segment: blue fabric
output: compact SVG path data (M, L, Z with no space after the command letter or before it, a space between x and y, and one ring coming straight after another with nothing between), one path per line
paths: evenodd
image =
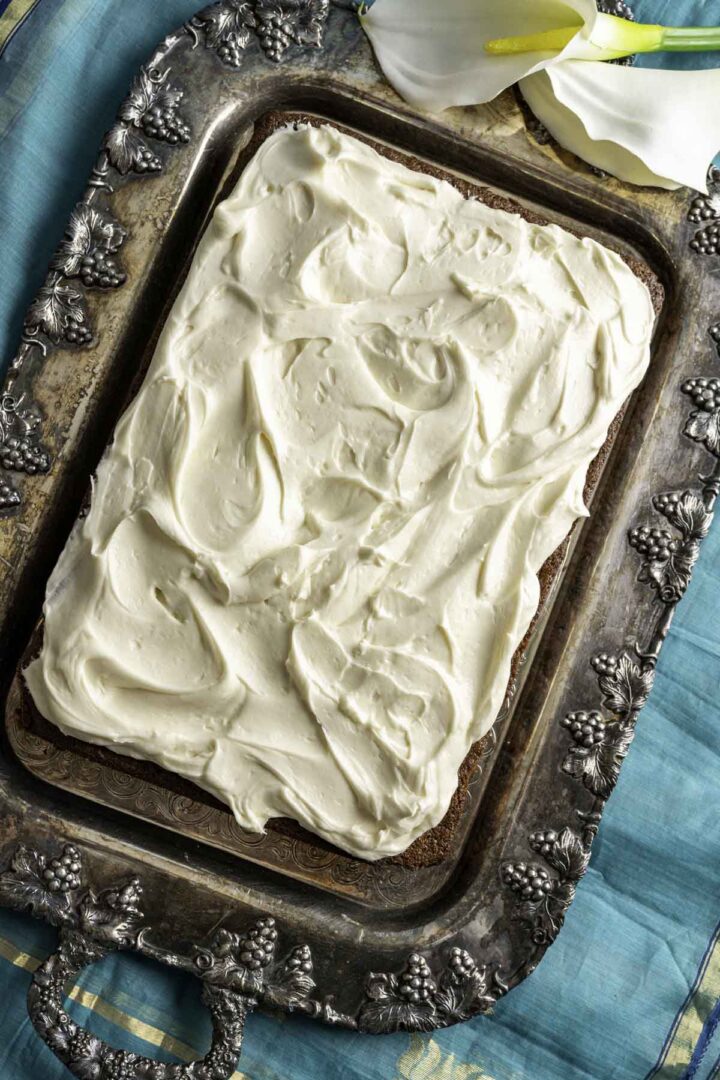
M341 1076L346 1080L583 1080L718 1080L720 1076L720 943L720 853L718 759L720 720L720 529L713 530L660 660L656 685L593 852L592 864L559 938L535 974L497 1006L495 1014L432 1036L361 1037L300 1020L255 1016L250 1020L240 1074L253 1080L328 1080ZM200 0L14 0L8 7L0 0L0 357L9 357L18 338L23 312L40 283L52 251L93 162L96 148L134 72L158 39L197 9ZM170 1060L186 1058L208 1046L209 1027L195 981L132 956L110 958L84 975L69 1007L74 1016L117 1045ZM68 1074L32 1033L23 1003L32 967L54 946L53 930L0 909L0 1077L4 1080L59 1080ZM634 0L638 19L671 23L720 23L720 0ZM666 58L674 67L717 63L716 55ZM718 361L709 338L697 370L716 373Z

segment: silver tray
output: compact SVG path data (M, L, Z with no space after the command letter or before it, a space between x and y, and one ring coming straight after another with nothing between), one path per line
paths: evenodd
M206 9L162 43L139 74L112 128L26 324L0 402L0 627L7 718L0 755L0 903L34 913L61 928L59 948L36 972L29 994L30 1015L38 1032L75 1075L146 1077L227 1077L240 1051L245 1013L260 1003L366 1032L429 1031L482 1013L532 971L558 932L588 862L590 847L653 681L657 656L706 534L720 483L720 393L699 376L719 339L717 275L720 240L716 202L683 192L638 191L598 175L527 129L521 105L511 92L489 106L425 117L400 102L379 76L353 10L324 0L225 0ZM592 518L574 531L560 576L527 648L514 696L476 759L452 855L419 868L392 859L369 865L280 826L259 838L235 829L225 809L163 779L155 785L120 763L87 758L26 720L17 666L38 623L46 580L81 507L88 481L129 392L143 369L213 207L235 179L266 117L301 114L327 119L520 203L526 211L602 240L650 269L666 292L648 375L629 403L594 494ZM63 1010L64 987L83 967L118 948L131 948L198 975L213 1018L213 1046L204 1060L185 1066L167 1066L119 1052L87 1037ZM163 140L145 117L154 102L173 107L189 130L171 123ZM568 716L589 712L600 736L590 749L573 740ZM83 256L99 254L119 271L84 283ZM649 551L642 525L658 530Z

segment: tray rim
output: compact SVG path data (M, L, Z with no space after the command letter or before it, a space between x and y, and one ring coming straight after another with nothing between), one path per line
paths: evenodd
M299 1010L324 1020L375 1033L392 1030L427 1030L463 1020L477 1012L483 1012L534 967L547 946L554 940L588 861L590 847L608 794L595 795L575 753L570 763L584 787L594 796L589 810L577 810L583 825L577 833L569 827L539 844L541 857L553 872L554 910L535 913L525 935L527 955L521 968L506 979L500 967L485 975L479 962L457 944L451 956L462 958L460 975L457 961L443 961L447 943L428 951L419 933L419 946L438 979L428 1004L409 1002L399 993L401 984L393 970L369 975L355 1014L337 1011L329 1000L313 997L311 991L283 998L276 971L270 963L264 987L258 989L268 1003ZM688 527L672 522L685 562L679 582L667 583L647 560L645 578L659 598L656 625L646 648L624 649L615 658L633 689L618 705L619 681L608 656L595 666L601 696L607 701L615 695L615 724L611 789L632 737L635 721L652 684L656 660L676 605L684 592L720 486L720 459L708 476L700 476L701 506L692 504L696 520ZM65 905L38 882L30 905L26 886L34 881L32 868L18 869L18 840L33 845L35 871L44 861L43 849L56 849L46 814L33 815L21 785L4 778L0 790L0 802L5 816L0 829L2 849L12 862L0 877L0 901L14 907L34 906L35 912L57 924L81 920L82 892L70 894ZM286 5L291 20L305 14L311 22L297 26L305 37L279 56L266 56L258 49L242 57L244 72L259 81L271 71L267 61L287 60L293 81L302 79L305 50L343 38L353 39L352 14L339 6L331 12L327 0L298 0ZM38 305L33 305L20 350L12 364L2 400L3 446L9 438L26 437L38 450L38 425L33 414L26 416L12 392L26 380L25 372L34 366L38 351L53 352L59 331L85 325L84 293L80 293L82 320L38 322ZM196 46L207 45L205 25L197 17L163 42L144 70L148 77L191 38ZM209 953L203 945L184 953L152 944L147 934L134 934L129 946L198 974L197 957ZM215 978L228 985L247 976L247 970L235 950L230 963L224 962L216 945L211 945L209 965L202 973L204 979ZM710 440L702 409L694 410L684 432L717 458L719 449ZM104 190L111 167L103 150L81 205L92 207L97 192ZM109 859L106 851L97 859L90 882L103 878L109 860L126 870L139 860L124 850ZM54 269L42 295L48 301L48 292L64 286ZM100 839L90 828L83 837L87 850L98 849ZM395 104L394 115L417 121L418 117ZM305 77L312 80L317 70L312 64L304 68ZM354 32L353 48L368 50ZM129 121L121 119L113 130L129 128ZM38 476L31 484L42 494ZM207 60L210 48L196 54ZM18 518L18 510L11 510L8 519ZM511 885L512 874L500 869ZM10 596L4 582L4 597ZM714 335L715 322L708 329Z
M547 561L558 565L529 628L516 653L517 668L509 682L504 703L492 727L473 746L461 767L468 772L467 786L463 788L454 831L459 835L456 850L429 862L409 866L395 859L365 865L367 874L357 877L351 868L354 858L309 833L298 838L272 822L267 826L274 845L269 851L262 834L250 834L239 828L227 807L208 805L217 801L197 787L197 793L176 791L170 774L161 769L156 779L140 779L140 787L133 792L134 756L126 757L105 746L111 760L93 762L92 745L66 735L34 731L34 710L20 676L12 681L6 714L6 725L10 744L19 760L37 778L96 803L168 829L360 903L402 910L430 902L445 889L460 861L483 796L475 793L487 783L488 763L504 733L544 627L562 585L565 569L577 542L582 543L582 523L577 523ZM265 140L282 125L300 123L321 124L329 122L326 117L280 108L264 113L254 122L252 138L233 167L227 186L231 186ZM488 204L540 224L548 223L535 208L530 209L504 194L496 195L476 182L442 171L438 163L429 163L438 176L456 185L466 198L488 199ZM591 464L585 488L585 503L592 509L606 464L627 411L630 398L614 419L609 435ZM653 339L653 359L657 351L657 336L665 304L661 281L646 261L632 255L632 269L639 274L640 262L658 291ZM404 151L393 151L393 159L421 172L427 164ZM607 246L629 259L615 233L597 229ZM383 144L338 122L337 129L361 138L380 153L384 152ZM331 871L331 882L313 880L322 869ZM145 370L141 369L133 376L133 386L138 386ZM32 648L26 649L20 667L33 656ZM311 845L304 862L298 850ZM136 391L131 389L123 409ZM372 873L381 867L387 875ZM124 774L128 787L122 787Z

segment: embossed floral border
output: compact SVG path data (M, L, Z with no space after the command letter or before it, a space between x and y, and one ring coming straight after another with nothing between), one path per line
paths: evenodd
M528 848L543 861L539 862L522 857L501 866L501 879L515 901L514 919L524 927L532 944L543 947L554 941L589 863L590 850L605 805L618 779L620 768L634 737L637 719L653 686L657 661L677 606L687 590L702 542L708 534L720 488L720 377L711 375L686 378L678 388L692 403L682 434L702 446L711 458L709 471L698 476L697 487L655 493L650 500L655 519L629 528L627 540L642 561L636 578L654 591L659 606L647 640L617 654L601 652L590 660L598 679L599 701L567 713L558 723L571 739L562 766L563 772L582 784L591 797L587 809L576 810L578 821L560 828L543 825L527 837ZM695 195L687 219L692 223L720 217L720 171L712 166L708 175L709 196ZM707 225L690 239L690 250L700 255L720 254L720 225L709 235ZM720 357L720 322L714 322L707 331Z
M658 493L651 499L656 521L632 527L627 538L641 559L639 579L653 589L660 608L648 641L618 654L600 653L591 661L598 678L599 700L562 717L559 728L571 737L562 769L588 792L588 804L571 824L540 823L527 842L540 861L525 860L523 851L498 869L517 922L529 939L522 972L487 971L465 949L453 948L445 956L410 953L403 971L368 973L361 1003L355 1016L337 1012L330 998L317 996L310 947L302 942L281 953L279 933L272 917L260 919L241 934L219 930L207 947L196 947L188 957L155 947L141 908L142 882L135 878L95 892L83 884L83 855L70 844L53 854L18 846L0 877L0 903L31 912L61 928L60 947L35 973L29 997L30 1015L37 1030L75 1075L110 1080L125 1077L205 1077L220 1080L232 1071L241 1045L244 1016L259 1000L370 1033L432 1030L484 1012L533 966L557 934L586 867L599 819L634 734L636 720L652 686L657 658L675 608L686 589L720 489L720 379L711 375L687 379L679 389L693 401L684 434L704 447L714 462L697 487ZM94 204L97 190L112 190L117 178L141 177L162 170L158 145L180 146L192 137L182 114L183 89L173 83L169 55L183 34L207 45L227 67L239 67L243 52L255 42L271 62L280 62L292 48L321 47L330 0L223 0L204 9L176 34L167 38L135 81L103 145L84 199L77 205L43 286L28 313L21 343L0 402L0 508L10 512L21 499L8 474L46 472L51 461L40 439L38 410L13 392L17 375L31 351L87 347L95 340L86 300L90 290L119 288L125 280L121 256L126 234L122 224ZM64 987L82 967L120 948L135 948L200 976L213 1018L214 1044L204 1061L187 1066L167 1066L110 1048L71 1021L63 1009ZM720 254L720 173L710 171L710 195L694 198L688 221L702 225L689 242L692 250L703 256ZM710 337L720 349L720 322L709 327Z
M180 39L188 35L196 46L202 42L227 68L240 68L244 52L255 42L271 62L279 63L295 48L321 48L331 0L220 0L203 9L174 34L164 40L148 64L140 70L118 112L116 121L105 137L86 192L72 213L62 242L51 261L48 275L25 317L20 348L11 363L0 400L0 514L14 511L21 504L21 494L14 477L48 472L51 457L41 440L41 417L38 409L15 390L18 376L31 351L37 348L45 358L55 348L79 349L92 347L98 340L87 302L90 291L120 288L127 279L121 263L121 250L128 234L119 221L96 205L98 191L114 192L117 180L153 176L164 169L158 146L179 147L191 140L191 131L182 114L184 90L172 82L170 56Z
M211 1051L219 1071L205 1059L208 1077L223 1078L223 1070L239 1051L244 1017L259 1001L369 1033L433 1030L485 1012L518 980L518 972L487 971L466 949L452 948L438 967L438 957L412 952L402 972L369 972L361 1005L354 1017L336 1011L329 997L317 997L310 946L298 943L278 960L278 931L272 918L259 919L241 935L219 930L208 947L196 947L189 958L152 945L152 928L144 925L140 903L143 884L137 879L116 883L97 895L83 887L81 853L68 844L54 856L19 846L0 878L0 903L38 915L61 929L60 949L36 972L28 1001L33 1025L78 1077L91 1063L99 1080L121 1076L178 1077L205 1075L188 1066L166 1066L109 1048L72 1022L61 1006L65 986L83 967L115 949L133 947L168 964L192 971L203 980L204 998L213 1016L217 1038ZM600 817L634 736L637 719L652 687L657 659L675 609L686 590L720 490L720 378L699 376L684 380L678 389L692 401L683 435L704 447L711 460L710 472L699 477L698 487L660 492L650 499L656 520L630 528L627 540L642 560L637 578L655 592L659 608L648 641L618 654L598 653L591 662L598 679L599 708L576 709L560 719L559 729L571 737L561 769L589 792L588 807L576 810L578 822L558 828L540 827L528 837L528 845L543 862L506 861L499 872L514 904L513 916L529 936L525 971L532 970L546 947L555 939L587 865ZM715 323L708 334L717 343Z

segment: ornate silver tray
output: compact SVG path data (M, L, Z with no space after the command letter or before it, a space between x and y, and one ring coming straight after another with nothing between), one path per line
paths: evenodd
M235 1069L246 1013L260 1003L366 1032L427 1031L480 1014L533 970L558 931L588 862L591 844L653 681L657 656L708 529L720 482L720 379L702 375L720 341L717 284L720 200L679 192L638 191L598 175L528 130L520 102L509 92L489 106L424 117L400 102L381 79L351 6L326 0L220 0L163 41L136 79L109 134L26 323L0 399L0 630L7 718L0 755L0 902L48 920L60 929L59 950L36 971L29 995L30 1016L39 1033L76 1076L225 1079ZM40 616L45 581L81 507L87 483L134 381L142 371L213 207L241 169L252 140L268 118L299 113L329 120L519 202L527 211L602 240L650 269L666 292L648 375L629 403L593 498L593 517L572 535L561 577L533 634L512 700L477 759L452 856L429 866L359 862L281 828L264 838L235 834L223 808L106 762L90 761L18 718L23 703L15 670ZM107 1047L71 1021L63 1009L64 987L83 966L125 947L197 974L214 1021L213 1047L201 1062L170 1067ZM720 175L711 172L711 188L720 194Z

